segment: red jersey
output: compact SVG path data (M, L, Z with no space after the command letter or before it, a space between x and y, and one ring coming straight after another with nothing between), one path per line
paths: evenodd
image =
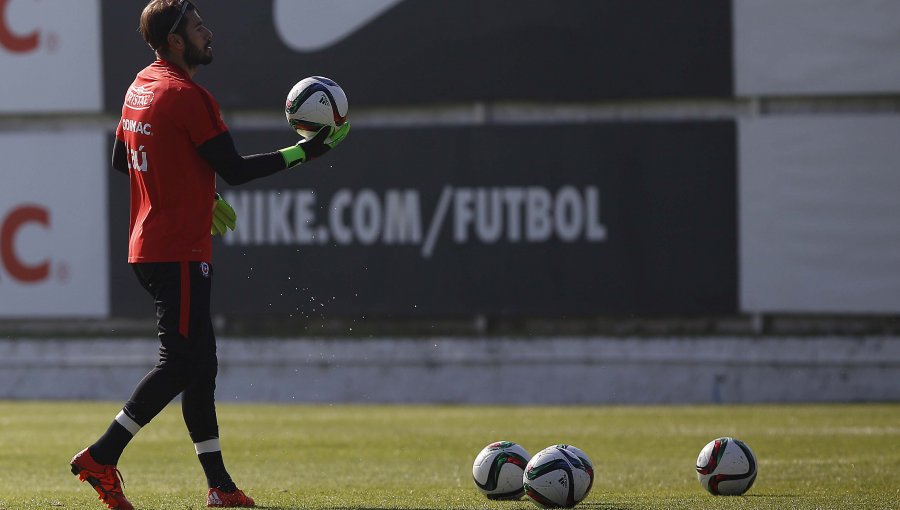
M227 130L216 101L210 93L192 80L189 74L174 64L158 59L139 73L127 91L116 136L126 147L130 179L131 200L128 262L211 261L212 245L210 230L212 222L212 208L215 189L215 172L196 150L198 146Z

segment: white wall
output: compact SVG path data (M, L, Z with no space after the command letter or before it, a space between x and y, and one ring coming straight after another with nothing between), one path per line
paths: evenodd
M740 307L745 312L900 313L900 142L900 116L877 116L836 116L776 117L742 120L739 124Z
M792 338L760 337L662 338L545 337L530 339L502 338L294 339L219 339L219 373L217 381L218 402L289 402L567 404L702 403L900 401L900 338ZM138 381L156 363L158 342L149 335L145 340L128 338L0 341L0 399L101 399L125 402Z
M897 49L900 45L900 3L895 0L733 0L735 91L738 96L755 96L877 94L900 92L900 62L897 58Z

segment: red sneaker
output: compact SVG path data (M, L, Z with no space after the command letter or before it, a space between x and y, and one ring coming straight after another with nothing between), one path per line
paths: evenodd
M122 481L121 474L115 465L99 465L91 456L87 447L73 457L70 464L72 473L78 477L80 481L87 481L99 495L99 499L110 509L123 510L133 510L133 506L127 499L122 490Z
M239 489L229 493L224 492L217 488L210 488L207 497L207 507L239 507L250 508L255 507L254 500L245 494Z

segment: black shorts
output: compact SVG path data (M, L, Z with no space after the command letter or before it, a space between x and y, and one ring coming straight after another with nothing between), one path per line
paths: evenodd
M215 337L212 326L210 310L211 285L213 273L212 266L206 262L185 262L133 263L132 267L140 282L154 299L156 310L159 337L162 343L162 350L171 352L182 351L193 351L193 355L215 353Z

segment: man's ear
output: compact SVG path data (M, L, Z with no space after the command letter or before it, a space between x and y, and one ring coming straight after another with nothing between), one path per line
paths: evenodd
M167 35L168 48L183 50L184 48L184 40L180 35L176 33L172 33Z

